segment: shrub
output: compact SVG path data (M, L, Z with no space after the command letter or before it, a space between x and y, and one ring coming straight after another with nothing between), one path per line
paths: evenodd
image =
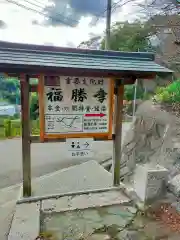
M161 103L167 103L171 104L180 102L180 80L176 80L165 87L161 87L157 88L155 96L154 95L154 100Z
M132 101L134 99L135 85L127 85L126 87L125 85L124 98L125 100ZM137 99L142 99L144 96L144 92L142 88L138 85L137 87L136 98Z
M30 103L30 116L32 120L36 120L38 117L38 112L39 106L38 97L37 93L33 93L31 94Z
M12 120L11 118L5 118L7 119L0 118L0 138L14 137L18 137L22 135L22 129L21 120L19 119ZM39 120L35 120L31 121L31 134L34 135L39 135L40 133L39 124Z
M11 120L9 119L5 119L4 121L4 125L5 137L10 137L11 135Z

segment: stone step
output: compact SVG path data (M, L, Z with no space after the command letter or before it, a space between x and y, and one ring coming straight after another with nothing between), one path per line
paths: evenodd
M8 202L5 206L5 204L0 207L0 239L3 240L7 240L8 235L10 230L11 225L15 211L16 207L16 201L10 201L12 202Z

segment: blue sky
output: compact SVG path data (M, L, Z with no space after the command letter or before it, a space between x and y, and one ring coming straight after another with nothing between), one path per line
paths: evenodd
M6 23L6 27L0 29L0 40L18 42L26 43L43 44L47 44L59 46L67 46L74 47L79 46L80 42L88 40L91 34L97 34L102 35L105 28L105 21L103 20L99 21L96 26L90 27L89 24L92 20L92 18L88 16L81 16L79 23L76 27L60 26L46 26L40 24L43 23L45 18L42 15L26 10L6 1L7 0L0 0L0 20L2 20ZM130 18L132 9L131 5L126 5L114 14L112 18L112 22L117 21L121 21L126 20ZM15 0L16 2L21 4L25 4L24 0ZM49 2L46 0L40 0L43 6ZM40 25L36 25L32 24L34 20L39 21ZM37 2L34 0L29 0L32 1Z

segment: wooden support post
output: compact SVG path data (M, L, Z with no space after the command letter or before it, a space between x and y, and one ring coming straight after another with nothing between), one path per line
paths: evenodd
M122 85L120 80L116 80L116 90L117 96L116 94L115 112L115 136L113 150L113 159L114 161L113 165L114 169L113 170L113 182L114 186L120 185L120 171L121 153L122 135L122 129L123 111L123 105L124 89L124 85Z
M45 141L44 137L45 127L44 112L44 77L41 73L39 77L38 88L39 104L39 112L40 128L40 139L42 143Z
M23 178L23 197L27 197L31 196L31 161L30 136L30 119L29 100L29 94L30 90L29 81L29 76L24 74L22 74L20 78L21 90L21 110L22 130L22 158Z

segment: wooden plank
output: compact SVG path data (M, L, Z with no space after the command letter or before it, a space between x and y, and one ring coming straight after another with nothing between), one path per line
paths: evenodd
M86 69L86 71L83 69L66 68L52 67L51 68L42 66L19 65L15 67L13 66L15 65L7 64L1 64L0 68L2 72L6 72L10 74L16 72L17 74L22 72L22 68L24 70L23 71L29 74L29 76L35 76L40 72L45 75L49 75L74 76L80 76L87 77L91 76L98 77L112 77L120 79L121 78L125 78L127 79L133 76L139 79L150 79L154 78L155 75L156 77L156 72L154 72L150 71L146 72L139 70L134 71L130 71L122 70L124 71L108 70L102 70ZM168 73L163 73L166 74Z
M38 87L39 103L39 111L40 127L40 138L41 142L44 142L44 137L45 127L44 112L44 76L41 74L39 77Z
M50 138L46 139L45 137L44 142L54 143L52 142L66 142L66 138L56 138L48 139ZM40 143L42 142L40 136L31 136L30 139L31 143ZM110 139L108 135L106 138L94 138L94 141L105 141L112 140L113 136L112 136Z
M113 173L113 182L114 186L120 185L120 169L121 153L122 135L122 129L123 111L123 105L124 89L124 85L122 85L120 81L116 81L117 92L115 110L115 136L113 149L114 153L113 160L114 161L113 168L114 166Z
M110 92L109 107L109 114L110 112L109 117L109 132L108 139L111 140L112 140L113 126L113 118L114 102L114 79L111 79L110 84L111 94Z
M29 76L24 74L21 74L20 80L21 88L21 107L22 111L21 115L22 123L22 158L23 178L23 195L24 197L31 196L31 162L30 139L30 120L29 101Z
M20 79L21 74L13 73L14 72L12 72L5 73L5 76L8 77L16 77L16 78ZM29 74L29 78L38 78L38 75L36 74Z
M81 134L77 133L71 134L72 133L56 134L44 134L44 139L51 139L66 138L89 138L87 137L94 138L92 137L97 138L106 138L107 136L107 139L110 135L110 133L108 132L106 133L79 133Z
M131 85L135 83L136 79L137 78L131 78L122 80L121 79L121 83L124 85Z

